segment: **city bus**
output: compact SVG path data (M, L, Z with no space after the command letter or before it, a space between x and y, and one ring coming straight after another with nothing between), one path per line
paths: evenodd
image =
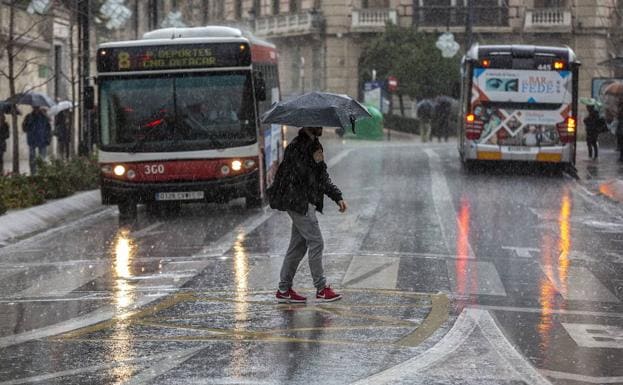
M461 72L462 77L458 134L458 150L462 162L468 170L479 162L516 161L558 164L561 168L574 167L577 132L578 72L580 64L571 48L521 45L474 45L463 58Z
M97 103L99 138L98 158L101 168L101 195L104 204L118 205L121 216L135 217L138 205L178 207L181 202L226 201L244 196L247 207L260 207L263 203L265 190L283 155L284 132L280 126L261 125L259 115L279 99L277 52L274 45L230 27L209 26L205 27L159 29L146 33L141 40L105 43L99 46L97 52Z

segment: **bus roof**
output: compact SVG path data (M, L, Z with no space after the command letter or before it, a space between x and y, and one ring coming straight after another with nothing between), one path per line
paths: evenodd
M224 26L207 26L203 27L173 28L167 28L159 29L145 33L143 39L104 43L99 45L99 48L109 48L130 47L156 45L194 44L203 43L232 42L249 42L252 46L256 45L263 46L270 49L276 49L275 45L264 40L260 39L245 31L244 33L241 29Z
M547 46L525 45L482 45L474 44L466 55L466 60L478 60L483 57L489 57L492 55L510 55L513 57L521 57L526 58L541 55L547 56L552 55L565 59L569 62L577 62L576 56L573 50L566 46Z

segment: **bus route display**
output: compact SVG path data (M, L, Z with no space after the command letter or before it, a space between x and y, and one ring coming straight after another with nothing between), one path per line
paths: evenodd
M102 48L98 50L97 59L97 67L99 72L151 71L158 70L187 69L217 67L226 67L247 66L251 65L251 55L249 45L245 43L217 43L213 44L190 44L126 47Z

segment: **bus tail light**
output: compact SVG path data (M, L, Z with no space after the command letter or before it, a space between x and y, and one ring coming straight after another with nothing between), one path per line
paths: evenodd
M560 60L556 60L558 61L554 61L553 66L555 71L556 70L563 70L565 67L565 62Z
M562 122L556 125L559 136L562 143L570 143L575 141L576 131L577 126L575 117L568 117Z
M465 133L466 139L471 140L475 140L479 139L482 131L482 127L476 124L476 116L472 113L468 113L465 117Z

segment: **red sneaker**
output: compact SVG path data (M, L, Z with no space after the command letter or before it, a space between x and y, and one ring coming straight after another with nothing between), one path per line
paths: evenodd
M316 297L316 299L320 300L323 302L330 302L338 300L342 298L342 295L334 292L332 288L330 286L326 286L325 288L317 292Z
M290 288L287 292L282 292L278 289L276 293L276 298L278 303L302 303L306 302L307 298L298 294L294 290Z

